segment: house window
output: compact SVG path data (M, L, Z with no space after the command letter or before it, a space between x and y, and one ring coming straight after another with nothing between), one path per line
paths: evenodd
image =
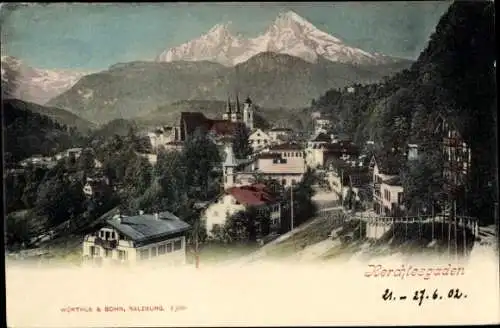
M105 233L105 238L107 241L110 237L110 233L111 232L107 231Z
M286 179L282 179L282 185L286 185Z
M112 232L111 234L111 238L114 239L115 239L115 232Z
M156 247L152 247L151 250L151 257L156 257L157 255L157 249Z
M182 248L182 240L179 239L179 240L174 241L174 251L179 250Z
M403 202L403 194L404 193L400 192L398 194L398 204L402 204Z
M94 246L90 246L90 252L92 256L99 256L100 252L100 248Z
M292 179L292 185L295 185L296 184L296 180L294 179Z
M166 244L166 248L167 252L168 253L172 252L172 242L171 244L170 242Z
M119 260L127 260L127 252L123 250L119 250L118 253Z
M139 253L139 258L142 260L148 259L149 255L149 249L143 249L145 250L140 250Z
M161 245L159 246L158 247L158 255L162 255L166 253L166 247L165 245Z

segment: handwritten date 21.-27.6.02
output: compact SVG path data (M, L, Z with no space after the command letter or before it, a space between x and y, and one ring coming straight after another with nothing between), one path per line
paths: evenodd
M468 296L462 292L457 288L453 288L455 289L450 289L447 293L441 294L437 288L432 292L430 292L425 289L413 291L413 297L411 298L405 295L398 296L394 295L393 291L389 289L386 289L381 298L385 301L391 301L401 300L399 301L411 300L417 302L420 307L424 300L431 300L436 301L448 299L464 299Z

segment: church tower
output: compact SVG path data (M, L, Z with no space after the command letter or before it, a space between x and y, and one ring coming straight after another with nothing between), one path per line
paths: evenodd
M247 98L244 103L243 114L243 121L247 128L251 131L253 131L254 127L254 107L250 97L247 97Z
M223 120L231 120L232 118L232 110L229 96L227 101L226 108L226 113L223 114Z
M223 168L224 190L225 190L234 186L235 186L236 182L236 173L235 171L237 166L237 162L233 152L232 145L227 145L225 149L226 156L225 160L223 164Z
M231 122L239 122L240 120L241 113L240 108L239 99L237 94L236 99L236 108L234 112L232 113L231 118Z

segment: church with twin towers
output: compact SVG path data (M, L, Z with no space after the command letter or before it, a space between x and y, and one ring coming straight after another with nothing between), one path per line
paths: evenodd
M248 96L241 107L238 94L236 94L236 98L235 107L232 106L230 97L228 97L226 107L226 111L223 115L223 119L235 123L243 123L247 127L249 131L253 131L254 127L254 106L251 99Z

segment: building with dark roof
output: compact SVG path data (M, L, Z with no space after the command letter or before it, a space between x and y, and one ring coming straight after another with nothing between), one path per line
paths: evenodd
M95 232L86 236L83 243L83 253L84 259L92 263L108 264L113 263L134 263L151 259L166 264L185 264L186 235L191 226L170 212L150 214L141 213L135 216L117 216L108 220Z

